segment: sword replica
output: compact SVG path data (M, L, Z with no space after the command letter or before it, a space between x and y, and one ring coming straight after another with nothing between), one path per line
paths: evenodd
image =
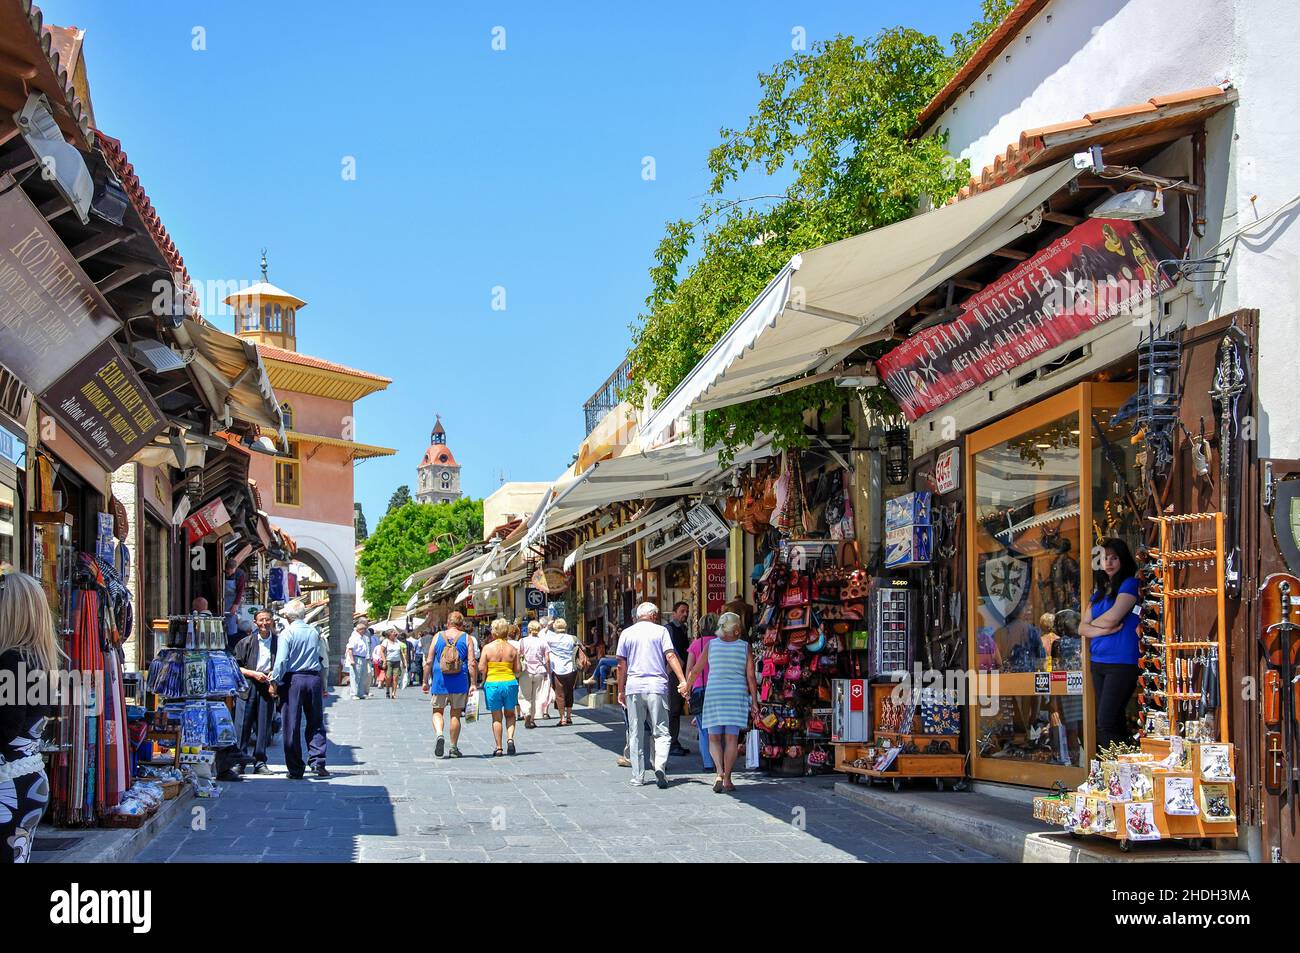
M1213 402L1218 404L1220 416L1218 432L1219 456L1219 483L1220 511L1224 513L1225 531L1225 595L1239 598L1241 583L1241 555L1239 542L1240 506L1240 477L1244 447L1241 442L1240 401L1251 385L1247 358L1248 344L1245 333L1234 324L1226 332L1219 346L1213 388L1208 392Z
M1266 789L1275 796L1285 792L1291 810L1293 831L1296 817L1296 795L1300 774L1297 769L1298 739L1300 725L1297 721L1297 692L1300 688L1300 627L1293 614L1293 593L1300 595L1300 579L1288 573L1276 573L1267 577L1260 589L1261 627L1260 637L1269 669L1265 672L1262 704L1265 733L1265 755L1264 776Z

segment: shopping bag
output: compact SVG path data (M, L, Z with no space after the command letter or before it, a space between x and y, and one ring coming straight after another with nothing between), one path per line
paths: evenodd
M466 702L466 708L464 714L464 719L468 722L474 722L477 720L479 711L479 692L475 691L470 694Z
M760 734L757 729L751 729L746 733L745 750L745 766L747 770L755 770L760 767L761 747Z

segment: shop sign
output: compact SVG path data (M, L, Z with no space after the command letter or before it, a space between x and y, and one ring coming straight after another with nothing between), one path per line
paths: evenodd
M936 458L935 467L932 482L934 492L941 495L960 489L960 455L958 447L953 447L940 453Z
M1170 283L1157 273L1156 260L1133 222L1089 219L964 302L959 316L949 323L923 330L876 361L877 370L910 422L969 391L1121 314L1135 312Z
M1047 672L1034 672L1034 690L1035 694L1051 694L1051 673Z
M548 594L556 594L564 591L568 585L567 575L561 570L551 568L549 569L539 569L535 571L530 580L530 586Z
M683 518L686 530L696 542L699 547L703 548L727 538L730 532L729 528L711 505L700 503L690 509Z
M725 558L706 558L706 613L720 613L726 602L726 593L727 583Z
M0 427L0 456L16 464L18 459L16 449L18 438L4 427Z
M10 175L0 176L0 351L5 366L32 392L41 395L121 326L112 309L55 232Z
M166 427L166 419L131 366L122 356L112 341L105 341L42 394L41 403L62 429L67 432L104 468L111 471L126 463Z
M646 561L654 561L659 555L677 547L688 535L684 522L670 526L660 533L655 533L645 538L643 542L643 551Z
M546 594L539 589L531 587L526 588L525 605L527 609L535 611L540 611L545 608L547 601Z
M230 518L222 500L218 497L200 508L184 520L183 524L186 530L188 543L193 544L229 524Z
M1083 671L1071 671L1067 672L1066 683L1066 691L1068 695L1082 695L1084 687Z

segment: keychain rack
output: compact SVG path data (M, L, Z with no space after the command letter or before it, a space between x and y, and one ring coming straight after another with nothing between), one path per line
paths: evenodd
M1163 642L1150 643L1153 648L1162 648L1164 653L1164 673L1167 686L1176 678L1185 653L1212 650L1218 655L1219 705L1216 713L1217 729L1215 738L1202 740L1225 741L1228 736L1227 712L1229 695L1226 635L1226 601L1224 566L1224 534L1223 513L1215 513L1152 517L1159 530L1159 549L1150 552L1157 559ZM1191 613L1180 605L1183 599L1216 599L1215 640L1180 640L1180 630ZM1179 702L1201 700L1201 693L1172 691L1165 694L1170 736L1180 734L1181 715ZM1199 564L1205 568L1203 573L1211 573L1212 585L1188 585L1187 577Z

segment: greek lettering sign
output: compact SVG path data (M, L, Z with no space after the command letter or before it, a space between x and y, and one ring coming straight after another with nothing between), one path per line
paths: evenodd
M167 426L164 416L136 374L111 341L104 341L41 395L41 403L62 429L67 432L103 467L111 471L127 462Z
M120 325L109 304L21 188L13 185L13 177L5 174L0 179L0 361L34 394L43 393L98 345L114 333Z
M949 323L924 330L877 360L877 370L910 422L986 382L1123 313L1135 313L1169 282L1157 273L1156 260L1133 222L1089 219L964 302L959 316Z

